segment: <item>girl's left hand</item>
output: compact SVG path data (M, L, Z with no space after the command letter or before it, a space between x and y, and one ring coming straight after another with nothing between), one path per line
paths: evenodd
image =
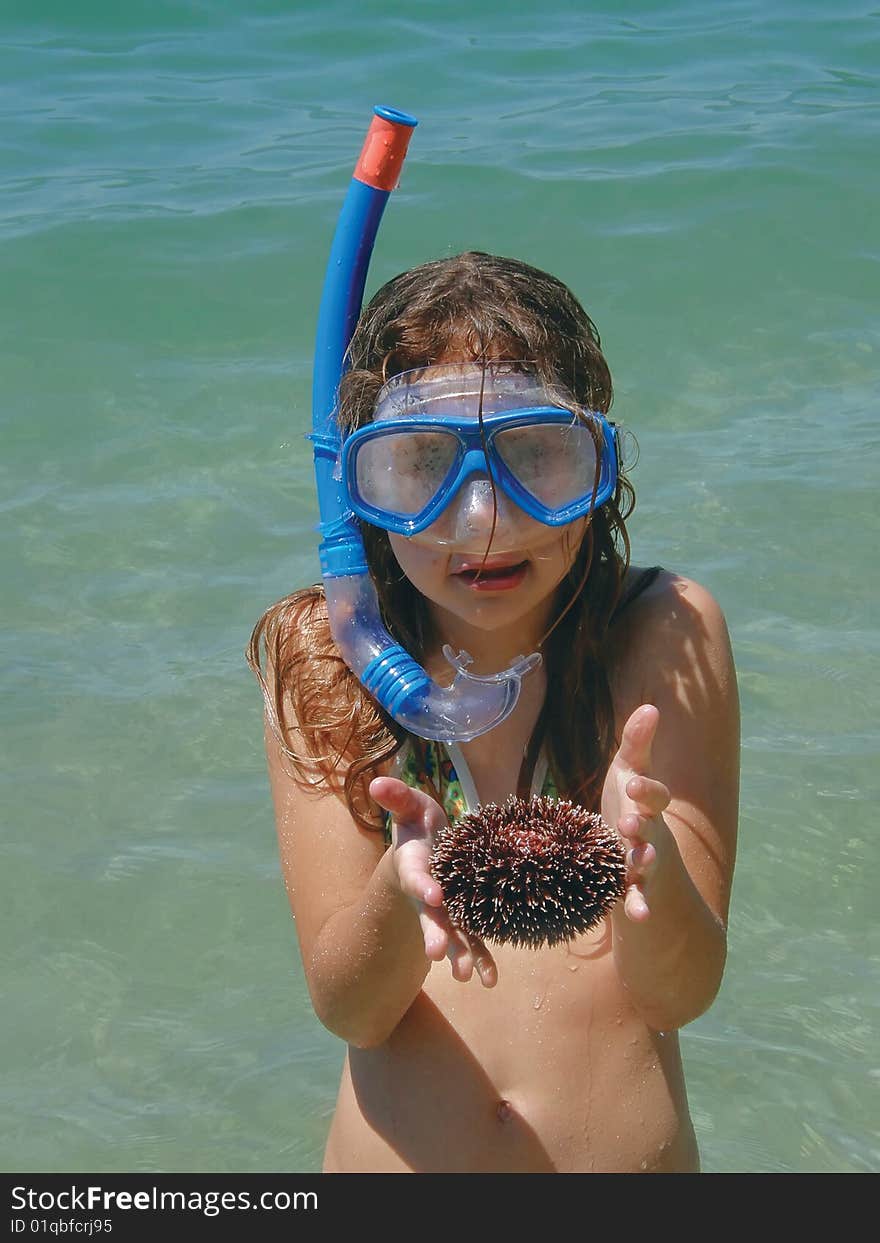
M661 815L670 802L670 792L664 784L651 776L653 742L659 723L659 710L651 705L641 705L629 718L624 727L620 745L606 775L601 804L603 819L623 837L627 850L627 868L624 913L632 922L643 922L650 917L647 895L650 879L656 868L658 857L671 833Z
M373 779L369 788L370 795L381 807L392 814L392 833L391 860L400 891L415 904L422 931L426 956L431 962L449 958L454 979L464 982L470 980L475 970L483 987L492 988L497 981L497 969L493 956L483 942L466 934L453 925L444 906L441 887L431 874L431 852L437 834L448 822L443 808L425 792L412 788L397 778L384 776Z

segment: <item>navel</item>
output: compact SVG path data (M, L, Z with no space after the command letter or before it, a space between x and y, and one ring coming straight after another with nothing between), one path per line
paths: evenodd
M501 1099L498 1104L496 1110L496 1115L499 1121L503 1123L511 1120L514 1115L514 1109L510 1102L505 1099Z

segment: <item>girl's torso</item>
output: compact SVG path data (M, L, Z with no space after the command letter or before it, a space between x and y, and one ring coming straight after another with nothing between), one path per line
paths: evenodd
M676 1033L652 1032L627 1003L613 963L609 929L605 924L568 946L534 952L493 947L500 980L488 991L474 979L465 984L454 981L443 963L433 968L416 1000L389 1040L375 1049L349 1049L325 1158L326 1172L592 1172L693 1171L699 1164L689 1113Z
M475 977L466 984L453 979L446 963L434 965L421 991L391 1037L378 1048L348 1050L325 1158L326 1172L485 1172L690 1171L698 1169L698 1156L689 1114L676 1032L660 1033L649 1029L630 1004L617 973L612 952L610 920L570 944L534 951L493 945L499 983L485 990ZM453 773L439 756L431 781L454 800L494 802L515 783L515 755L505 756L502 726L490 748L483 739L452 752ZM624 675L614 685L617 719L637 705L640 688ZM533 780L533 793L549 792L542 769ZM628 644L624 624L620 649L623 668ZM647 571L646 591L657 576Z

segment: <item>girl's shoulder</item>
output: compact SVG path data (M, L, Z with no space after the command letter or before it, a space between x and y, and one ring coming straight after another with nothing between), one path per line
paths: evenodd
M726 684L733 676L733 663L729 634L721 606L709 590L693 579L659 567L648 570L630 566L611 632L612 665L618 697L624 701L650 702L660 688L688 682L706 687L708 680L717 685Z
M642 566L630 566L624 579L624 583L615 617L629 610L637 601L655 608L660 604L670 608L678 600L690 600L692 607L700 608L718 606L708 589L694 579L686 577L662 566L652 566L647 569Z
M660 623L673 626L691 620L703 619L708 625L717 625L723 618L721 607L708 589L696 581L660 566L645 568L630 565L624 581L621 597L614 614L614 624L642 628Z

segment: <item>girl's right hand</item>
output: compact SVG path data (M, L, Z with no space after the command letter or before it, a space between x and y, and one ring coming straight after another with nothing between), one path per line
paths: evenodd
M392 816L392 845L394 869L401 892L413 901L417 908L427 959L440 962L445 956L450 959L453 977L462 982L469 980L475 969L484 987L493 987L497 981L497 968L490 952L481 940L467 935L452 925L443 904L442 889L430 874L430 857L436 834L448 823L442 807L430 796L394 777L379 777L370 782L369 795Z

